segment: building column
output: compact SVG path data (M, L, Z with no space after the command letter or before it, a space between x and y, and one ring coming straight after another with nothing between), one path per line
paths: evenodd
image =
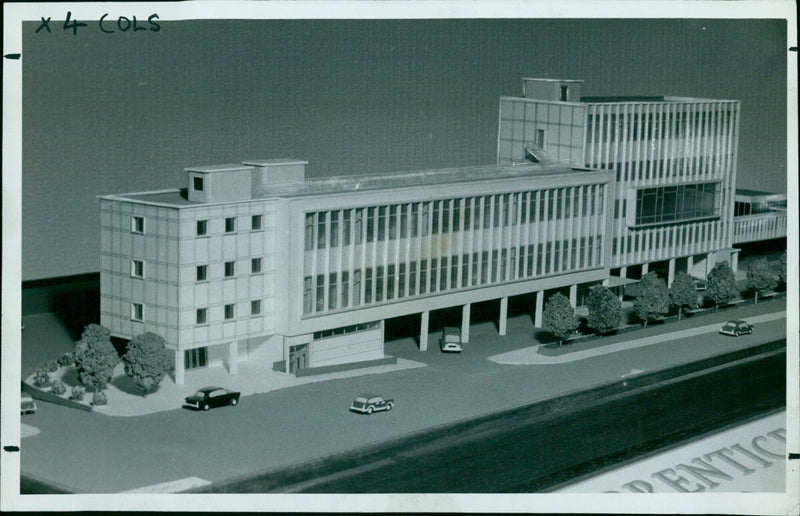
M462 306L462 314L461 337L462 343L469 343L470 314L471 304L468 303Z
M671 287L675 274L675 258L673 258L669 260L668 265L668 270L667 287Z
M534 327L541 327L542 323L543 311L543 303L544 291L538 291L536 294L536 300L534 320Z
M500 309L498 331L499 335L507 335L507 317L508 297L502 297L500 300Z
M715 259L716 257L715 253L713 252L708 253L708 254L706 258L705 269L705 273L704 277L707 278L710 271L716 263ZM714 260L714 262L712 265L712 260Z
M283 343L285 362L285 367L284 372L289 375L290 372L290 351L289 340L287 337L283 337Z
M645 263L641 265L641 275L642 277L648 273L649 271L649 263Z
M228 366L230 374L238 374L238 341L234 340L229 343L229 347Z
M628 267L624 266L620 268L620 278L626 278L627 276L627 268Z
M734 252L732 253L731 254L731 267L734 273L738 272L738 254L740 253Z
M687 266L686 273L691 276L693 276L693 265L694 267L693 260L693 256L688 256L687 259Z
M419 351L427 351L428 338L429 318L429 311L423 311L421 314L421 321L419 345Z
M577 305L577 284L574 284L570 286L569 293L569 301L574 309Z
M184 354L183 350L175 350L175 381L176 385L184 385Z

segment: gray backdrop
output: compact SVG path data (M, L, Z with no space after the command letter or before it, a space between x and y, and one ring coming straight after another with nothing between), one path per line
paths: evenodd
M584 79L582 95L673 95L742 100L738 186L786 193L786 23L781 20L591 20L231 21L160 22L161 30L103 34L92 21L76 35L52 21L53 33L34 33L39 22L23 25L23 216L22 269L23 281L98 271L99 225L97 195L185 186L185 167L280 156L308 160L307 177L316 177L494 163L499 96L520 94L522 76Z

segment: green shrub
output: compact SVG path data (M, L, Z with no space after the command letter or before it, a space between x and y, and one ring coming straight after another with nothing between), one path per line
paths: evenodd
M73 365L75 360L74 352L68 352L59 357L57 361L60 366L65 367Z
M35 372L34 377L33 384L37 387L43 388L51 385L52 381L50 375L46 369L41 368Z
M58 362L54 360L50 360L45 364L45 368L48 372L52 373L57 371L59 367L59 366Z
M92 405L106 405L108 401L108 397L106 393L102 391L98 391L93 394L92 401Z
M85 387L84 387L80 385L77 385L72 388L70 398L74 400L79 401L83 400L85 393Z
M66 391L67 390L66 386L62 381L58 380L54 380L52 386L51 392L54 394L59 395L63 395Z

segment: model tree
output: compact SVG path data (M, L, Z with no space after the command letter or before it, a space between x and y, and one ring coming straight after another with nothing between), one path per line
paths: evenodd
M669 309L669 292L663 280L659 278L655 272L649 272L642 277L639 283L636 297L633 304L636 315L643 321L645 328L648 321L659 319L668 313Z
M787 272L787 253L788 252L784 251L781 256L779 261L776 266L777 278L779 282L785 286L787 282L786 276Z
M592 288L587 300L587 305L589 312L587 320L588 325L600 334L605 334L616 328L620 325L622 318L622 308L621 303L617 297L607 288L601 286L597 286Z
M747 272L747 288L754 291L755 295L753 304L757 304L759 294L765 294L775 288L777 283L774 273L772 269L765 258L761 258L750 263Z
M692 277L685 273L680 272L675 275L669 294L671 305L678 308L678 320L680 320L683 308L693 309L697 308L697 295Z
M122 358L126 375L130 377L145 395L161 382L164 377L171 369L170 357L162 337L153 333L148 332L134 337L127 345L126 352Z
M728 263L724 262L717 262L707 277L707 289L706 294L712 301L715 305L715 312L718 308L719 304L725 304L736 298L739 293L734 274Z
M115 366L121 361L110 339L110 331L101 325L89 324L84 330L80 339L76 344L74 357L80 383L87 387L92 387L97 391L103 390L112 376Z
M578 328L579 322L574 310L567 297L560 293L554 295L549 297L543 313L545 327L551 330L558 340L560 346L566 338Z

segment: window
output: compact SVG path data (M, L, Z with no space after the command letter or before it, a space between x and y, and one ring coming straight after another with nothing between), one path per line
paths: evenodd
M140 322L144 321L144 308L143 304L139 303L131 303L131 319L135 321L140 321Z
M207 220L199 220L196 222L197 236L203 236L207 235Z
M251 315L257 315L261 313L261 300L255 300L251 301Z
M685 220L718 216L719 210L716 183L702 183L685 185L639 189L635 191L635 219L633 225L663 224Z
M207 274L208 266L206 265L201 265L196 267L196 281L200 282L201 281L206 281L207 279Z
M207 308L201 308L196 310L196 324L200 325L207 324Z
M203 191L204 189L204 179L201 177L193 177L193 186L194 190L199 191Z
M235 230L235 218L233 217L228 217L230 218L225 218L225 232L228 233L233 233Z
M142 278L144 277L144 262L140 260L131 260L131 277Z
M251 261L251 273L253 274L257 274L262 272L262 258L253 258Z
M224 266L225 268L225 274L224 274L226 278L234 276L235 262L225 262Z
M260 230L262 229L263 217L262 215L253 215L251 218L251 230L255 231Z
M186 370L204 367L207 365L207 347L202 347L200 348L186 350L184 354L184 365Z
M232 304L226 304L224 307L224 317L227 321L234 318L234 305Z
M543 129L538 129L537 128L535 137L534 146L539 149L543 149L545 144L545 130Z
M131 231L135 233L139 233L144 234L144 217L138 216L133 216L131 220Z
M566 85L561 85L560 87L560 91L561 95L560 96L560 100L565 102L568 101L568 88L570 88Z

